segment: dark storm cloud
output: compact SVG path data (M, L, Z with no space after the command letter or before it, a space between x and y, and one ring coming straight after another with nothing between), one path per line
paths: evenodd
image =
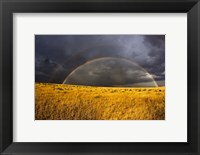
M161 76L165 70L165 36L163 35L159 36L145 36L144 43L146 43L145 46L149 49L148 56L149 56L143 64L142 64L150 73L155 75L155 79L157 80L162 77ZM163 81L165 77L166 76L162 76ZM160 78L157 78L158 77Z
M36 82L49 82L62 83L67 75L69 75L73 70L86 62L97 58L106 57L121 57L129 59L138 64L144 68L158 81L165 81L165 35L35 35L35 46L36 66L35 70L36 76Z

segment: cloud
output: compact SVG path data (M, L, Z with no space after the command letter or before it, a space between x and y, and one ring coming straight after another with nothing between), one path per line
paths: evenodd
M122 57L130 60L138 64L155 77L155 80L165 80L165 75L161 73L165 71L165 35L36 35L35 40L35 54L36 78L36 82L47 82L62 83L64 80L73 70L87 62L98 58L105 57ZM43 78L41 74L36 74L40 72L46 74ZM48 62L44 63L45 59ZM98 75L94 72L89 72L92 73Z

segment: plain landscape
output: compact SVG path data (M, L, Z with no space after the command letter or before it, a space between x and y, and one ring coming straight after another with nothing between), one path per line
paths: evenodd
M125 87L107 87L85 86L76 85L60 84L36 83L35 86L35 119L38 120L165 120L165 87Z

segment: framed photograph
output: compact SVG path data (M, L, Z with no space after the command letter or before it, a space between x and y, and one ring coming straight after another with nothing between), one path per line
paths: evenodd
M165 120L165 35L88 35L79 35L35 35L35 120Z
M175 1L167 0L143 1L129 0L125 1L119 0L111 0L107 1L101 0L88 1L54 0L0 0L0 106L0 133L0 154L125 154L200 154L200 108L198 95L200 86L198 79L200 75L199 66L200 57L199 53L200 2L196 0L192 1L183 0Z

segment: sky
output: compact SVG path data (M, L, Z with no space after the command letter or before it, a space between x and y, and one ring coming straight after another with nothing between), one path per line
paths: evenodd
M55 83L59 83L83 85L104 86L165 86L165 35L35 35L35 82Z

